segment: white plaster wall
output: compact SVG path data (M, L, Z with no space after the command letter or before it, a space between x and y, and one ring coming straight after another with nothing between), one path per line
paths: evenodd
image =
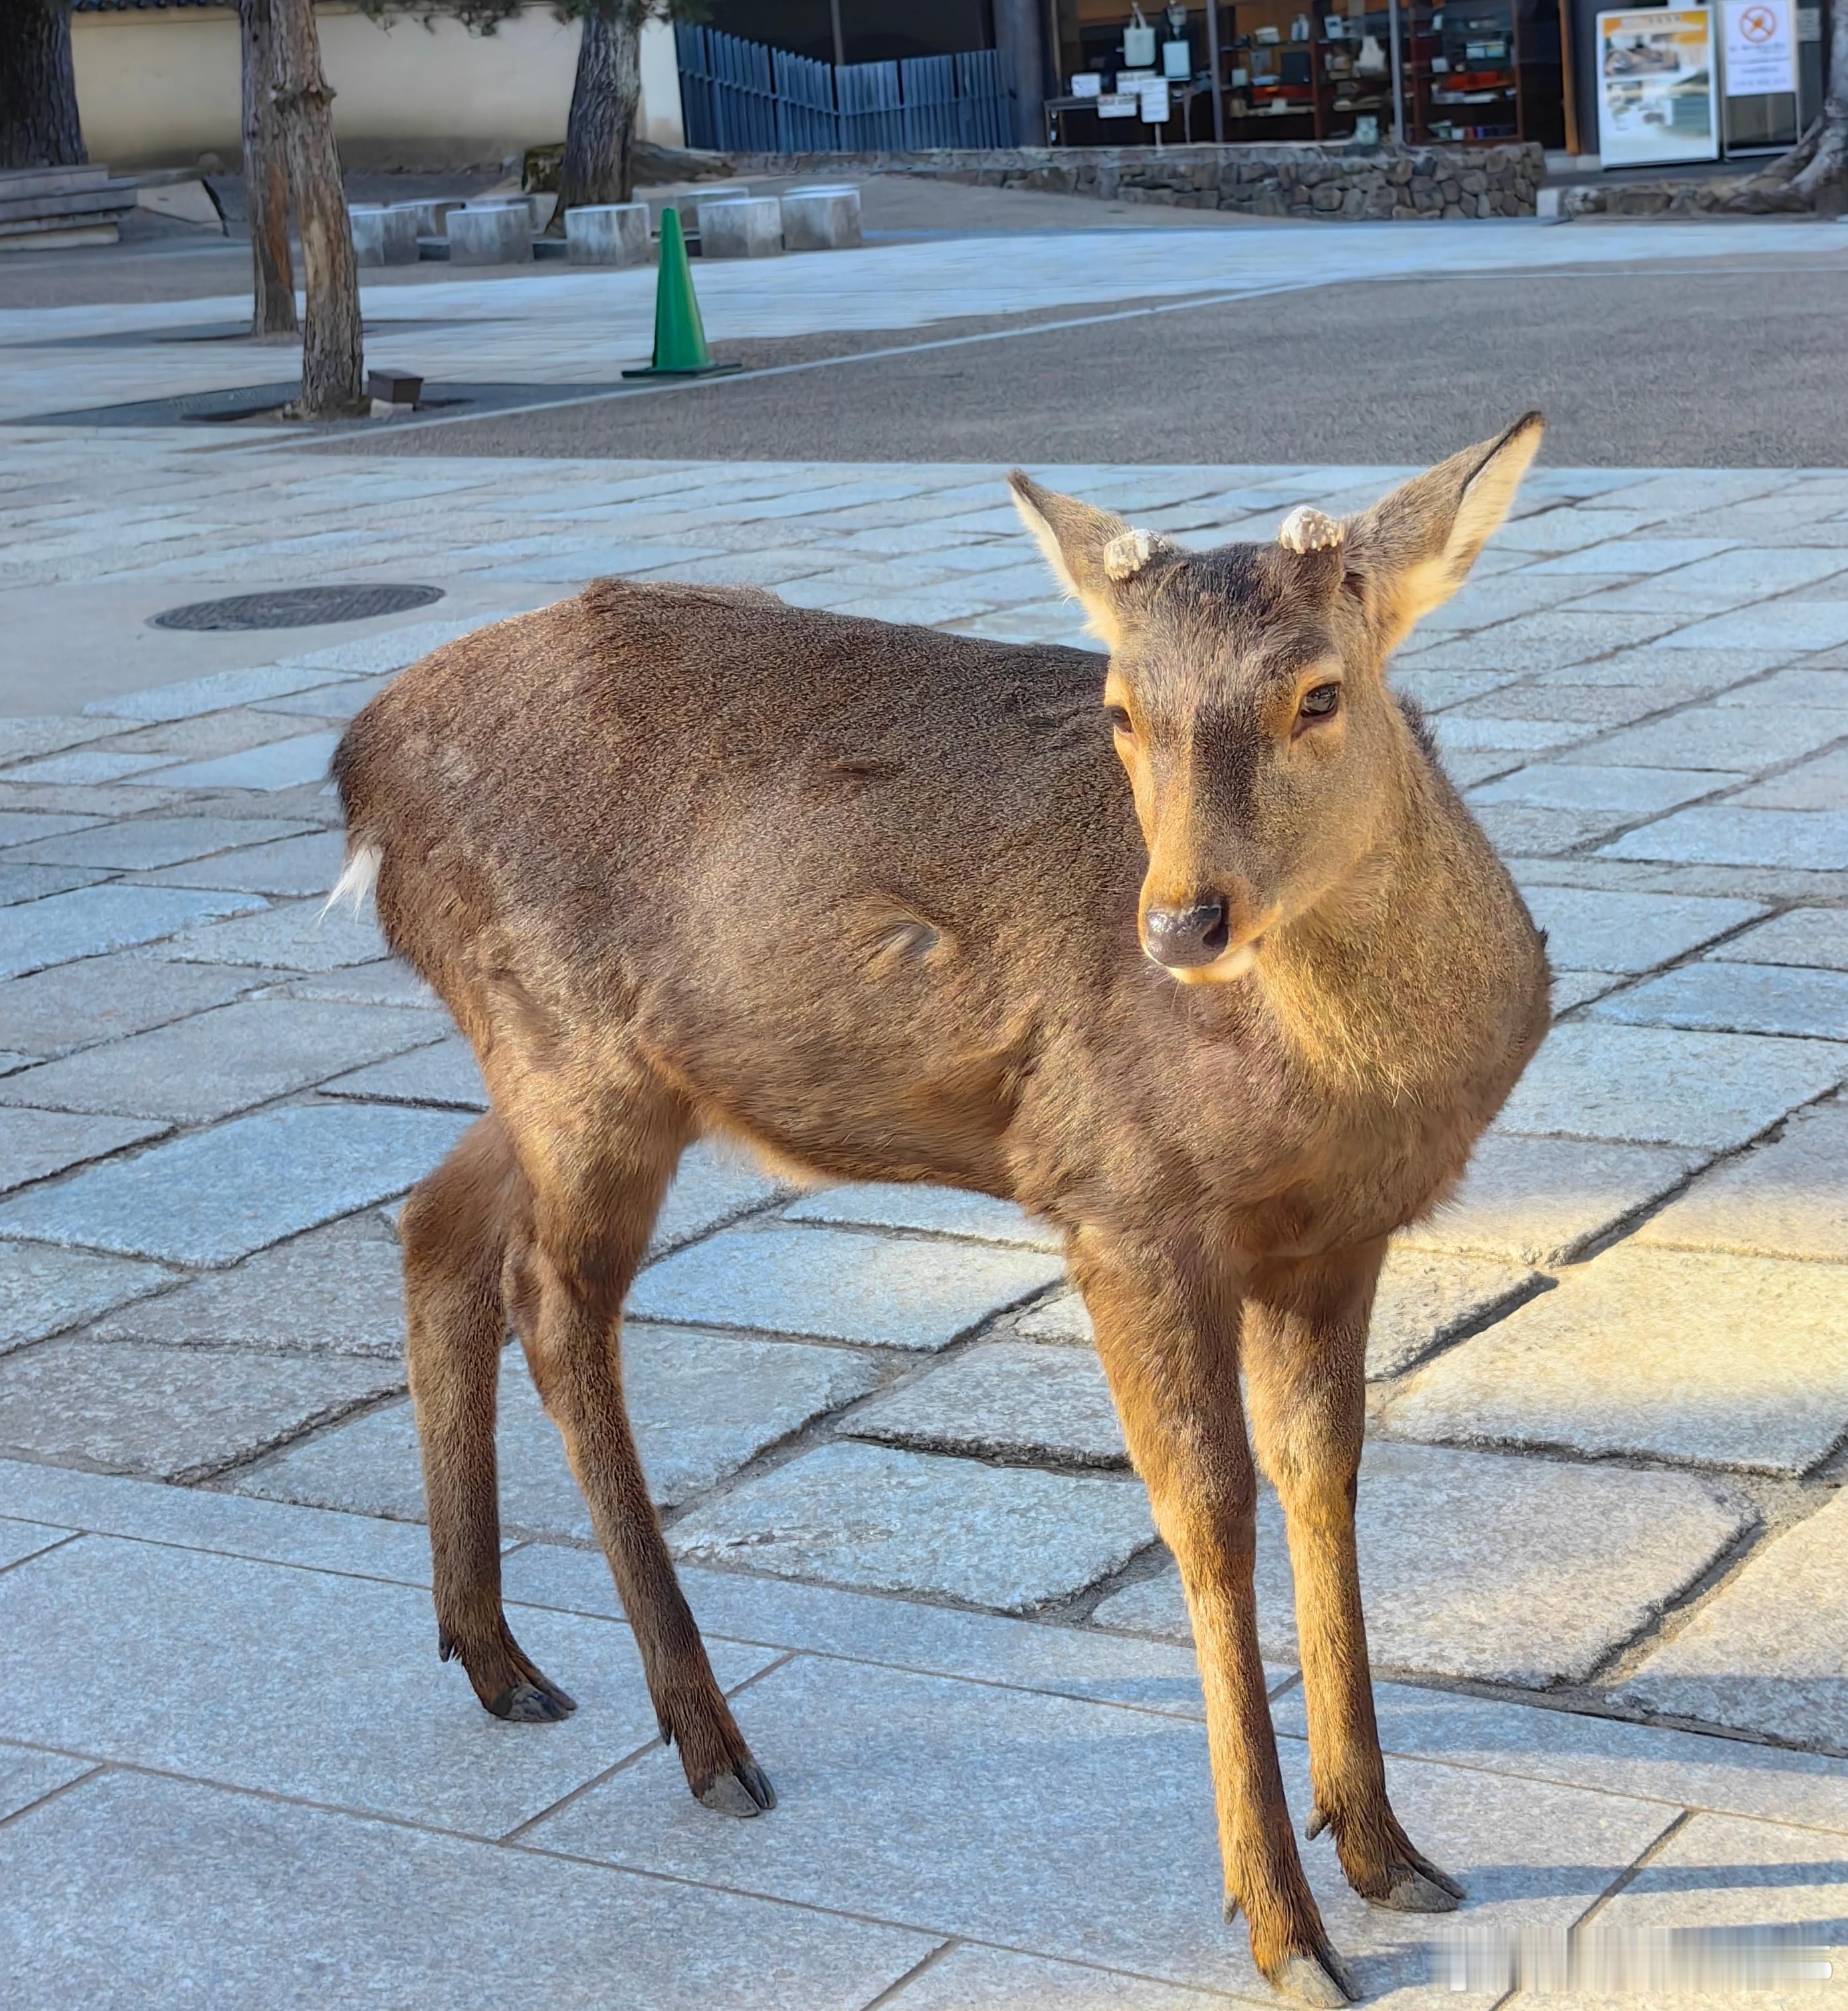
M580 31L576 23L560 22L549 4L531 4L490 37L472 36L451 19L427 27L412 14L379 25L348 4L317 6L324 68L334 91L336 133L348 167L435 167L493 161L564 138ZM213 6L73 16L73 61L86 143L92 158L121 169L190 164L208 151L233 166L240 154L240 51L235 10ZM672 30L653 23L643 34L640 136L664 144L681 144L683 133Z

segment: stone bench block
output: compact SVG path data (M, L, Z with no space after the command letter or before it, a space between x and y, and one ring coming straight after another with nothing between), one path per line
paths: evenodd
M386 205L390 209L408 213L414 220L418 237L440 237L444 233L447 216L454 211L467 206L461 198L449 198Z
M364 268L416 263L418 258L417 219L405 207L354 206L349 214L358 263Z
M815 251L852 247L862 243L860 192L856 186L799 187L786 191L780 199L785 249L790 251Z
M446 224L451 263L472 265L495 265L531 262L533 231L530 206L522 201L515 205L484 208L466 207L451 212Z
M577 206L566 212L565 229L570 262L575 265L625 267L649 264L652 257L649 206L645 203Z
M784 248L781 204L774 198L742 198L714 201L703 200L696 205L702 255L707 258L753 258L780 254Z

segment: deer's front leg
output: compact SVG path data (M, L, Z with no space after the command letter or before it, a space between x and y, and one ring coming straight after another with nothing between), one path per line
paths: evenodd
M1177 1561L1191 1617L1203 1686L1229 1915L1244 1910L1258 1967L1277 1988L1312 2006L1338 2007L1355 1994L1329 1942L1300 1863L1286 1805L1259 1650L1254 1589L1255 1482L1238 1390L1237 1302L1211 1285L1203 1269L1190 1277L1169 1254L1138 1251L1096 1232L1081 1230L1071 1240L1069 1259L1093 1319L1098 1347L1135 1465L1148 1488L1156 1522Z
M1348 1883L1368 1901L1405 1912L1451 1911L1463 1889L1413 1848L1390 1808L1374 1713L1356 1555L1354 1504L1364 1427L1366 1338L1383 1242L1324 1258L1259 1272L1245 1301L1242 1351L1258 1454L1284 1507L1292 1566L1316 1806L1310 1834L1330 1828Z

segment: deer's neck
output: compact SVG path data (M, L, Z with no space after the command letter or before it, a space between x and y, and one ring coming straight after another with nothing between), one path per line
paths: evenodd
M1305 1070L1330 1093L1399 1098L1429 1095L1435 1087L1490 1066L1526 1011L1535 952L1511 884L1487 843L1408 735L1400 783L1389 795L1368 845L1351 870L1303 914L1282 929L1258 970L1266 1002Z

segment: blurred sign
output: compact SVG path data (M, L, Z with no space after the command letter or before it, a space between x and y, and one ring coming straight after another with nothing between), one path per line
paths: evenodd
M1794 9L1790 0L1724 0L1724 69L1725 94L1730 98L1795 93L1798 88Z
M1597 14L1599 153L1606 167L1717 159L1719 150L1711 15L1704 7L1689 9L1665 9ZM1751 0L1751 4L1786 5L1786 0Z
M1140 116L1144 123L1156 125L1165 125L1171 116L1169 84L1165 79L1152 83L1143 84L1140 89Z

